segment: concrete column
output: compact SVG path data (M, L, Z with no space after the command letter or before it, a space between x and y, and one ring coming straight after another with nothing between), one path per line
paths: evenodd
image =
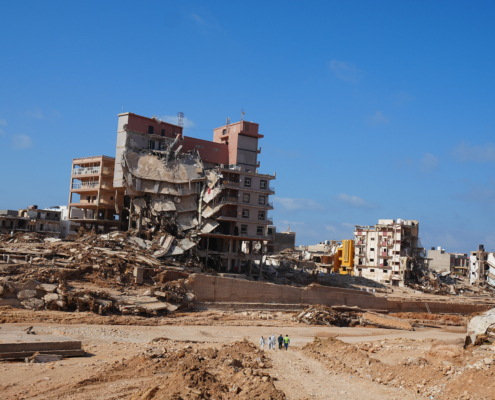
M260 249L260 255L261 253L260 262L260 281L263 281L263 277L262 273L263 269L263 241L260 241L261 248Z
M233 238L230 238L229 241L229 247L227 267L227 271L230 272L232 268L232 258L233 242Z
M129 216L128 229L130 230L132 228L132 224L133 202L133 198L130 199Z
M206 269L208 264L209 250L209 235L207 238L206 252L205 263L205 267Z
M249 251L249 258L250 258L248 262L248 267L249 271L248 275L251 276L252 274L252 241L249 241L248 247Z

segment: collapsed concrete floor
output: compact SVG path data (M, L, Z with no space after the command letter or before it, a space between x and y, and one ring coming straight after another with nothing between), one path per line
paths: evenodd
M463 347L466 326L440 325L434 329L417 327L415 331L401 331L365 327L343 328L300 324L291 319L296 313L223 312L212 311L171 315L167 318L153 318L160 326L143 326L141 316L102 316L87 312L73 313L47 312L48 321L37 323L29 321L41 313L28 310L1 309L0 316L3 321L1 332L12 334L31 326L37 335L58 335L82 341L86 356L45 363L0 362L1 383L0 388L5 399L161 399L347 399L418 399L423 398L446 399L492 399L494 394L495 346ZM259 352L257 344L261 335L266 337L272 334L290 335L291 343L288 351L270 350ZM109 318L125 319L126 325L112 326ZM66 315L66 320L56 323L52 316ZM13 324L14 312L18 322Z

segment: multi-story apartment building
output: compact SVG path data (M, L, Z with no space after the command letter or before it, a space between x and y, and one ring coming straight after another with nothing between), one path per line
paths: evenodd
M241 271L241 262L246 261L242 266L250 266L255 257L252 250L252 242L264 242L272 239L266 228L274 222L268 217L268 211L274 208L268 197L275 193L270 183L276 176L258 173L259 164L257 157L260 152L257 141L264 136L259 133L259 125L245 120L215 128L213 132L213 141L184 136L182 126L171 124L155 118L149 118L130 113L119 114L114 182L114 188L125 188L125 210L131 214L130 226L140 227L147 221L143 219L143 207L151 207L153 217L159 217L160 213L175 213L178 226L182 232L197 228L202 239L198 247L198 253L208 265L208 259L220 260L222 266L227 270Z
M411 278L414 269L424 265L424 252L419 239L419 222L414 220L399 220L381 220L374 226L356 226L354 233L355 241L355 258L354 263L355 275L362 276L382 283L402 286L405 279Z
M87 229L95 228L103 232L107 232L112 229L121 229L121 225L126 222L122 220L123 196L124 190L113 188L113 180L115 164L115 158L106 156L93 156L73 159L71 174L70 191L68 209L69 207L69 221L74 221Z

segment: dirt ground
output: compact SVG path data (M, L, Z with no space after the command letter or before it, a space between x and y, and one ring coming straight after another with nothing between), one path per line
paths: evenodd
M461 345L466 327L446 325L418 328L414 332L361 327L343 328L299 324L290 320L292 313L229 312L209 311L179 315L173 318L107 317L86 313L32 312L22 310L0 309L0 333L19 332L31 325L38 334L61 335L82 340L86 356L42 364L7 361L0 362L0 389L3 399L217 399L289 399L293 400L324 399L483 399L495 399L495 352L486 346L464 350ZM288 351L258 349L259 337L272 335L289 335L291 342Z

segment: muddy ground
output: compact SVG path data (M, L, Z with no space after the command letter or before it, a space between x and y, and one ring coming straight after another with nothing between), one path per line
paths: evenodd
M417 327L413 332L360 327L344 328L305 325L291 321L293 313L225 312L211 311L183 314L168 318L102 316L86 313L34 312L25 310L2 309L0 313L0 333L19 331L32 325L39 334L61 335L82 340L86 356L42 364L29 364L22 362L0 362L0 390L3 399L237 399L386 399L495 399L495 352L489 346L462 348L465 329L457 319L438 318L451 323L441 323L434 327ZM292 341L288 351L259 349L259 336L289 334Z

